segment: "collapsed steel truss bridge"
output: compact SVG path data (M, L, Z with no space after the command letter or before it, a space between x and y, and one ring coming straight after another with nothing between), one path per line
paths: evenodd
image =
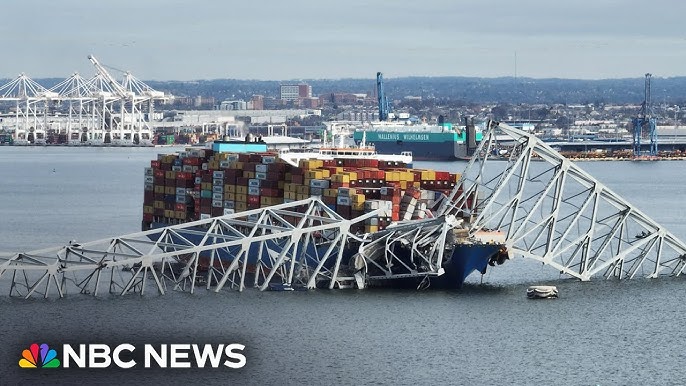
M64 296L70 292L98 296L153 292L163 294L171 290L194 292L197 287L220 292L229 289L241 291L247 287L283 290L325 288L364 288L367 281L441 275L444 255L455 232L468 224L467 233L475 234L483 230L500 230L506 234L506 245L511 256L534 259L576 279L680 276L686 265L686 245L664 228L534 136L503 124L491 122L482 142L466 168L457 187L443 201L434 218L398 224L373 235L352 234L351 225L379 214L382 208L351 220L344 219L315 197L299 201L95 241L14 254L0 254L0 288L6 287L10 295L27 298L38 296ZM394 254L397 244L410 249L414 265L410 266ZM498 155L503 148L509 148L507 158ZM368 267L373 267L374 277L368 276Z

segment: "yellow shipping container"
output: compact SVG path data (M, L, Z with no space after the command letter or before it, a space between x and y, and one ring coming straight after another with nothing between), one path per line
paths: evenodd
M247 186L237 185L236 186L236 194L242 194L247 195L248 190Z
M154 207L152 206L144 206L143 209L143 213L148 214L154 213Z
M290 183L284 183L284 184L283 188L284 192L292 192L296 191L296 184L292 183L288 182Z
M325 189L324 192L324 196L331 197L336 197L338 192L338 190L336 189Z
M175 211L175 218L178 219L185 219L186 217L186 212L184 211Z
M288 191L286 192L284 192L284 198L294 200L298 199L297 198L297 194L296 192Z
M235 201L235 197L236 195L235 193L231 193L227 192L225 193L224 194L224 200L233 201Z
M155 185L154 187L154 191L155 193L159 193L164 194L165 190L165 186L163 185Z
M343 174L346 175L348 175L349 179L349 181L348 182L353 180L357 180L358 179L357 172L347 172ZM343 182L345 182L344 180Z
M169 218L175 218L175 211L171 210L165 210L164 213L164 217Z
M306 174L306 178L309 179L323 179L324 177L323 171L321 170L309 170Z
M431 170L423 170L421 174L421 179L424 180L435 180L435 171Z
M352 210L357 210L361 211L364 210L364 201L362 202L353 202L351 206L352 208Z
M158 209L164 209L165 205L164 206L164 201L154 201L153 204L153 208Z
M413 182L412 181L412 186L416 188L420 188L421 186L421 182L417 181Z
M343 183L349 183L350 181L350 177L346 174L335 174L331 176L331 178L332 182Z
M174 171L166 171L165 174L165 178L168 179L175 179L176 177L176 172Z
M248 171L244 170L243 172L243 176L244 178L253 179L255 178L255 172L253 171Z
M400 186L402 190L408 189L407 188L408 182L406 181L400 181Z
M364 203L365 199L365 195L363 194L355 194L350 196L353 203Z
M322 169L324 170L321 170L322 174L322 178L326 179L329 178L330 178L330 170L326 169Z
M299 194L309 195L310 189L309 191L309 186L301 185L297 185L296 188L296 192Z
M247 210L247 203L245 202L236 201L235 204L235 211L238 212L239 212Z
M296 196L296 200L301 201L299 200L304 200L309 198L309 194L297 194Z
M176 187L171 186L167 186L166 188L165 186L165 194L170 195L175 195L176 193Z
M235 199L236 203L240 202L245 203L247 202L247 195L245 194L235 194Z
M201 190L213 190L213 188L212 183L208 182L202 182L201 185Z
M224 191L230 193L236 193L236 185L233 185L227 184L225 185L224 186Z
M365 232L368 233L373 233L378 232L378 225L365 225Z

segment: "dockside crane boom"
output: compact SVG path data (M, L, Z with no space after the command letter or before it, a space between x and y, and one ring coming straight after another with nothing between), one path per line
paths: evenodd
M125 98L131 96L123 86L117 82L115 78L105 69L93 55L89 55L88 58L95 67L98 72L107 82L110 86L120 97Z

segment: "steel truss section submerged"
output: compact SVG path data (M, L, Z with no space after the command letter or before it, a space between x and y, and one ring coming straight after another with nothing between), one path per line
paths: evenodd
M352 220L344 219L316 198L310 199L203 220L135 233L114 238L39 250L24 253L0 255L0 279L7 278L10 296L32 297L56 294L60 297L72 292L94 295L141 293L152 290L162 294L172 289L192 292L199 286L216 291L228 288L240 291L247 287L286 289L319 287L336 288L341 280L350 280L341 270L342 262L348 239L359 239L349 232L351 225L378 213L371 212Z
M563 273L582 280L588 280L595 276L611 278L657 277L663 275L682 275L686 259L686 245L663 227L570 161L533 135L505 125L491 122L487 133L461 178L464 189L454 191L440 210L446 214L466 211L474 215L471 232L483 229L499 229L506 232L507 248L513 254L540 261ZM509 147L509 156L505 161L497 154ZM467 199L475 193L479 200Z

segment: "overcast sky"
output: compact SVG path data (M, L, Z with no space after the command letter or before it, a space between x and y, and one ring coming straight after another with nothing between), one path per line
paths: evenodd
M89 0L7 0L2 2L0 28L0 78L13 78L22 72L33 78L67 77L76 71L87 77L96 73L86 56L93 54L103 64L131 72L142 80L184 80L224 78L274 80L326 78L373 78L378 70L388 78L406 76L466 76L493 77L508 76L573 78L588 79L642 77L647 71L658 77L686 76L686 2L669 0L635 1L609 0L469 0L319 0L232 0L125 0L111 1Z

